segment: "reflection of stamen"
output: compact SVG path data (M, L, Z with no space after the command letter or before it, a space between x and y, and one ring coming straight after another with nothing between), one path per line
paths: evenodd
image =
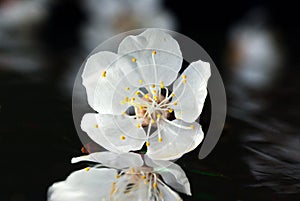
M86 167L85 170L86 171L88 172L90 169L89 167Z
M98 128L98 124L95 124L95 128Z
M132 58L132 62L136 62L137 61L136 58Z
M103 71L101 75L104 79L105 78L107 73L106 71Z
M144 82L140 79L138 82L141 84Z
M120 138L121 140L125 140L127 138L123 135L121 135Z
M131 89L128 87L126 87L125 90L128 91Z

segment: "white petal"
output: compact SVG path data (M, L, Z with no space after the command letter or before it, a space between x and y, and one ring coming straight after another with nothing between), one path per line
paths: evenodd
M173 92L177 95L173 98L172 102L178 101L178 105L174 107L175 117L187 122L194 122L199 116L201 114L205 99L207 95L207 82L210 76L210 64L206 62L199 60L199 61L191 63L187 69L181 75L186 75L186 79L187 83L184 85L182 82L183 78L181 77L176 80L173 86ZM179 97L179 100L176 99Z
M98 201L107 196L111 190L112 184L116 179L115 178L117 171L113 169L104 169L90 168L90 171L81 170L74 172L64 181L53 184L48 190L48 201L81 201L85 200L94 201Z
M125 67L123 66L129 65L123 58L123 60L115 54L110 52L100 52L93 55L88 59L83 72L82 76L83 80L83 85L86 87L89 105L93 106L91 107L101 114L121 114L127 109L129 105L119 103L126 97L132 96L136 90L135 88L131 87L124 74L120 67ZM105 77L102 76L105 71Z
M138 86L138 82L136 80L143 80L145 84L154 83L159 83L160 80L167 86L172 83L175 79L181 67L182 63L182 54L179 46L176 40L171 37L170 35L159 29L147 29L146 31L137 36L129 36L124 39L121 43L119 47L118 54L123 55L125 60L126 59L130 62L132 58L136 59L133 65L128 65L129 68L121 68L126 72L124 73L134 71L135 73L134 75L130 76L129 81L131 85ZM157 51L155 55L151 54L153 50ZM131 79L135 77L136 81Z
M146 165L154 168L154 171L162 176L164 182L176 190L182 193L184 193L188 195L191 195L190 184L186 175L182 168L178 165L174 163L169 161L153 160L146 154L144 158L145 162Z
M122 169L130 167L139 167L143 166L144 163L140 155L141 154L131 153L118 154L110 152L96 152L85 156L77 157L72 159L72 163L76 163L82 161L88 161L100 163L104 165L105 166L114 168L118 169Z
M178 194L172 190L166 185L161 182L158 183L158 188L159 188L162 194L163 198L164 201L182 201L182 200Z
M105 115L93 114L85 114L82 120L81 125L82 130L86 132L91 139L108 150L113 152L120 153L128 152L134 150L140 150L144 144L145 132L142 128L137 128L134 119L130 119L122 115L108 115L110 114ZM121 140L121 135L125 135L125 139Z
M94 101L95 95L96 86L98 82L98 81L101 77L102 72L106 70L114 61L118 56L114 53L110 52L99 52L89 57L85 65L82 75L82 80L83 84L85 87L87 92L87 96L88 102L93 109L98 110L99 106L95 105Z
M196 122L190 123L186 123L177 119L171 122L160 121L159 123L160 131L162 139L162 142L158 142L158 130L153 133L153 137L149 140L150 144L148 148L147 154L151 159L158 160L171 160L179 158L184 154L193 150L200 144L203 139L204 135L200 125ZM191 125L193 125L193 129L190 128ZM173 124L179 125L175 127Z
M148 29L146 30L142 33L136 36L129 36L124 39L119 45L118 54L123 55L137 50L146 49L163 50L167 52L173 53L175 55L182 56L182 54L179 46L177 42L173 37L162 30L153 28L154 29Z

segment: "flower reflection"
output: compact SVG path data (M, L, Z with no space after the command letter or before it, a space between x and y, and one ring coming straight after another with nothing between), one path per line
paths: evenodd
M146 156L145 157L145 162L140 155L135 153L117 154L109 152L97 152L89 155L75 158L71 162L88 161L99 163L99 164L93 167L88 167L84 169L74 172L64 181L53 184L49 189L48 194L48 201L87 200L93 201L120 200L146 200L150 201L171 200L181 200L178 194L169 188L164 182L165 182L175 189L179 191L190 195L190 188L189 183L182 169L176 164L169 162L166 166L161 166L159 161L153 161ZM103 168L102 166L110 167L108 168Z

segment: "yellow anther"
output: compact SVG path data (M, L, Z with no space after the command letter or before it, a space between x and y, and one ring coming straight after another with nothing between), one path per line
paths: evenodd
M135 91L137 92L134 94L138 95L142 93L140 91Z
M126 87L125 90L128 91L131 89L128 87Z
M155 190L157 187L157 183L156 182L152 184L152 186Z
M88 172L90 169L89 167L86 167L85 170L86 171Z
M187 82L187 80L185 79L182 81L185 85Z
M147 147L150 146L150 142L147 141L146 144Z
M176 95L173 93L172 92L171 97L174 97Z
M173 109L171 107L168 111L170 112L168 113L172 113L173 111Z
M159 137L158 140L158 142L162 142L162 137Z
M152 84L151 87L154 88L155 88L155 84Z
M165 88L163 81L158 82L160 83L160 88Z
M129 98L127 97L125 97L124 100L125 102L129 102Z
M116 179L119 179L120 177L120 175L118 173L116 176Z
M142 110L145 108L143 106L139 106L139 109Z
M157 114L157 119L161 118L161 114Z
M178 103L176 100L174 103L175 107Z
M131 97L131 102L134 102L135 100L134 96L132 99Z
M151 119L151 124L154 124L155 123L154 119Z
M159 97L155 96L153 97L156 102L158 99L158 98Z
M145 94L146 95L144 96L147 100L149 98L149 94Z
M155 50L151 52L153 53L151 54L156 55L157 52Z
M142 175L142 179L146 179L146 176L144 175Z
M105 71L103 71L101 75L102 77L106 77L107 72Z
M141 124L139 123L135 126L137 126L137 128L141 128Z
M127 138L123 135L121 135L120 138L121 140L125 140Z
M130 170L131 174L134 174L135 172L134 168L131 168Z
M148 184L149 183L145 180L144 179L144 184Z
M182 78L185 79L188 77L186 75L182 75Z
M123 114L125 117L126 113L127 112L122 112L122 116Z
M138 82L141 84L144 82L140 79Z
M158 92L155 90L152 91L154 95L155 94Z
M98 128L99 127L98 124L95 124L95 128Z
M136 58L132 58L132 62L136 62L137 61Z
M190 125L190 128L193 129L196 127L194 125Z

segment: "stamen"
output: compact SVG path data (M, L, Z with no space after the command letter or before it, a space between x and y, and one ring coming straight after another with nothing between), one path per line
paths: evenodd
M140 79L139 82L141 84L144 82Z
M155 96L153 97L156 102L158 99L158 98L159 97Z
M155 88L155 84L152 84L151 87L154 88Z
M101 75L104 79L105 78L107 74L106 70L105 72L104 70Z
M158 120L161 116L161 114L157 114L157 118Z
M152 91L154 95L155 94L158 92L155 90Z
M158 142L162 142L162 137L159 137L158 140Z
M186 75L182 75L182 78L185 79L188 77Z
M131 102L134 102L135 100L134 96L132 99L131 97Z
M85 170L87 172L91 169L88 167L86 167Z
M140 91L135 91L137 92L134 94L139 95L142 93Z
M173 121L171 121L165 118L163 118L161 119L168 123L177 127L180 128L188 130L193 129L191 126L186 126L178 124ZM176 118L179 119L181 118Z
M146 143L147 148L148 147L150 146L150 142L148 140Z
M116 179L119 179L120 178L120 174L117 174L116 177Z
M151 123L154 124L155 122L155 120L153 119L151 119Z
M123 135L121 135L120 138L121 140L125 140L127 138Z
M132 58L132 62L136 62L137 61L136 58Z
M155 181L152 185L152 186L155 190L157 187L157 183Z
M165 88L163 81L158 82L160 83L160 88Z
M149 98L149 94L145 94L146 95L144 96L147 100Z
M175 95L175 93L173 93L172 92L171 97L174 97Z
M135 126L137 126L137 128L141 128L141 124L139 123Z
M168 113L172 113L173 111L173 109L171 107L168 111L170 112Z
M95 128L98 128L99 127L98 124L95 124Z
M146 177L145 175L142 175L142 178L143 180L147 178Z
M128 87L126 87L125 90L128 91L131 89Z
M156 50L152 51L152 55L156 55L158 53L155 51Z
M193 129L196 127L194 125L190 125L190 128Z
M176 101L173 103L176 107L178 105L178 101Z

